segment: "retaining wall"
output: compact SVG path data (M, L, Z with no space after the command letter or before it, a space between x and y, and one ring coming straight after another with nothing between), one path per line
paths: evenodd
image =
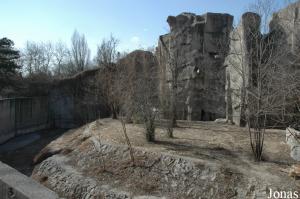
M5 164L0 161L0 198L3 199L59 199L58 195L52 191L30 178L20 173L14 169Z

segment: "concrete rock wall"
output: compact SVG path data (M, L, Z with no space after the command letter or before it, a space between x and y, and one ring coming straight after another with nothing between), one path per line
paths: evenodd
M225 97L226 101L226 119L238 125L244 126L245 122L246 100L246 89L249 85L250 74L251 72L249 52L251 48L250 43L251 43L249 34L254 34L259 32L260 18L257 14L248 12L248 13L243 14L242 18L237 28L232 31L230 37L230 47L228 55L225 60L224 64L226 67L226 93Z
M64 79L56 83L50 93L50 102L54 120L55 126L65 128L72 128L81 125L99 118L109 117L112 112L109 107L110 99L105 99L109 96L107 96L101 92L107 92L100 84L105 81L109 81L102 84L108 84L113 81L113 78L117 78L115 67L119 67L120 70L125 70L124 75L128 76L128 82L124 82L130 87L133 83L131 82L136 79L139 74L147 74L155 76L158 74L153 72L157 67L157 61L155 57L151 52L139 50L137 50L130 53L115 64L112 64L112 70L107 70L104 68L100 68L84 71L78 74L73 77ZM128 97L128 106L132 105ZM110 76L112 79L111 79L106 76Z
M233 16L226 14L208 13L204 15L197 15L190 13L183 13L175 17L170 15L167 20L170 27L170 33L165 35L160 36L156 54L159 63L160 77L160 88L161 98L167 98L170 91L170 83L174 77L172 74L172 67L176 66L178 70L177 78L178 82L177 94L178 98L177 103L177 115L179 119L202 120L213 120L217 118L225 116L225 102L224 98L225 92L225 69L223 66L223 54L227 52L228 48L228 38L232 26Z
M36 97L32 98L24 98L4 99L0 100L0 144L4 142L13 137L17 136L21 134L27 133L43 129L48 128L51 124L49 108L48 99L47 97Z
M54 126L60 128L73 128L94 120L100 117L109 117L109 111L105 104L105 101L100 96L99 92L101 92L99 88L98 73L101 71L98 69L84 71L72 77L61 80L55 83L49 95L50 105Z
M123 108L126 113L127 120L130 121L138 120L139 116L133 111L136 110L137 102L137 96L141 97L144 96L152 97L151 101L152 105L158 108L158 100L156 100L158 97L158 65L156 57L154 56L152 52L140 50L135 50L124 57L118 61L117 66L119 68L120 78L125 77L120 84L124 84L127 86L123 87L121 85L122 91L121 96L126 99L122 99ZM142 85L146 83L148 85Z
M14 169L5 164L1 162L0 163L0 198L3 199L59 199L58 195L52 191L41 185L30 178L20 173Z
M273 14L272 21L271 19L270 26L270 32L272 32L276 31L276 32L280 31L283 35L282 39L285 39L284 43L288 46L292 53L295 53L300 51L300 43L299 45L300 37L300 17L299 13L300 9L300 2L298 1L295 3L291 4L285 8Z
M274 14L270 23L268 33L261 33L261 20L258 14L248 12L243 15L239 24L231 33L229 56L226 57L224 65L226 66L226 115L227 119L241 126L245 126L245 116L247 104L250 98L247 99L247 92L256 88L255 82L259 63L261 70L270 70L268 71L263 71L265 82L261 88L271 90L286 90L286 93L280 92L276 93L273 91L266 97L273 98L273 102L267 102L272 110L265 110L267 113L267 125L272 126L276 125L287 126L284 122L281 124L274 122L281 112L275 112L275 109L281 110L290 114L285 115L287 121L292 119L287 115L294 114L295 109L293 103L288 102L297 100L297 94L293 95L289 90L294 88L287 86L285 88L283 84L294 86L300 74L299 66L300 38L300 18L299 16L300 2L297 2L290 5ZM255 55L255 49L261 49L260 55ZM268 72L270 75L266 75Z

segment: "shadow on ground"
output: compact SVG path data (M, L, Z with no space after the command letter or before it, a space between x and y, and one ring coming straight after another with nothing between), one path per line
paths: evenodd
M8 141L0 146L0 161L5 163L16 169L25 175L30 176L34 167L32 163L34 156L42 149L51 142L68 130L62 129L52 129L50 130L45 130L19 136Z

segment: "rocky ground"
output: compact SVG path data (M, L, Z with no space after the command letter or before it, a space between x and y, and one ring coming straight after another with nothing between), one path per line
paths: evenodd
M274 190L296 191L300 189L300 181L289 177L287 172L291 165L297 163L289 157L289 148L285 142L285 132L281 130L267 130L264 151L264 161L259 163L252 160L247 130L235 126L210 122L179 122L179 127L174 131L175 138L171 139L166 137L166 131L162 129L157 129L156 142L152 143L145 142L142 125L127 124L127 130L133 149L134 162L131 161L129 150L122 132L121 124L118 120L104 119L86 125L80 128L69 131L43 149L34 159L36 166L31 176L65 198L179 198L258 198L266 198L270 188Z

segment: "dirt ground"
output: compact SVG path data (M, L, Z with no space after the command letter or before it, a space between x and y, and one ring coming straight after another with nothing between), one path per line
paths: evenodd
M102 186L124 191L137 195L166 196L173 198L196 198L192 196L188 197L191 183L193 187L192 193L196 196L207 196L211 193L218 198L222 198L222 194L234 194L239 193L240 198L255 190L265 192L269 186L277 188L298 190L300 186L300 180L295 180L287 175L291 166L297 163L289 157L290 150L285 141L285 130L266 130L263 161L257 163L253 159L247 129L231 125L212 122L194 122L178 121L178 126L174 131L174 138L168 138L166 129L160 127L156 129L156 142L146 142L143 125L137 124L126 124L127 133L134 150L135 162L132 166L129 156L127 145L120 121L109 119L102 119L69 131L48 145L34 158L37 165L33 173L32 177L46 186L68 198L82 198L75 194L86 194L76 192L78 185L84 190L95 185L89 183L93 181L99 184L95 187L100 189ZM207 178L207 173L211 173L215 180L201 180ZM193 168L193 172L183 173L186 168ZM65 189L72 190L64 194ZM190 164L195 166L184 166ZM99 145L95 144L96 139Z
M281 168L286 169L297 162L291 159L289 155L290 151L289 147L285 144L285 130L267 130L265 138L265 143L263 157L264 161L261 163L255 163L253 160L249 140L248 132L246 128L241 128L236 126L211 122L193 122L179 121L178 126L174 131L174 139L167 138L166 129L158 127L156 131L156 141L152 143L145 142L144 130L142 125L130 124L126 125L129 138L133 146L147 148L156 151L160 151L202 159L219 162L223 164L243 166L245 169L254 166L271 164L275 164ZM32 161L34 156L49 143L59 137L65 130L49 130L36 133L41 137L28 145L4 151L0 151L0 160L5 163L15 168L26 175L30 176L33 168ZM117 120L106 119L98 121L92 130L94 135L98 135L101 140L106 140L111 143L122 144L126 144L122 129L121 123ZM15 141L11 140L6 145Z
M263 175L270 172L281 173L285 176L288 174L283 171L289 170L290 166L297 163L290 156L290 148L285 142L285 131L275 129L266 130L263 157L263 161L259 163L254 161L249 141L249 135L247 129L232 125L213 122L196 122L178 121L178 127L174 129L174 138L167 138L167 133L165 128L157 128L155 137L156 141L152 143L146 142L143 125L131 124L126 125L129 138L133 146L146 148L155 151L165 152L205 160L222 164L225 166L237 169L243 173L252 172ZM94 135L98 135L101 140L106 140L111 143L120 144L126 144L122 129L121 123L117 120L105 119L95 123L92 129Z
M224 124L213 122L196 122L178 121L178 127L174 129L174 138L167 138L167 134L166 129L159 127L157 128L155 137L156 141L152 143L146 142L144 132L143 125L129 124L126 125L129 138L132 145L149 148L156 150L164 151L197 158L206 158L217 161L222 161L227 160L231 161L239 159L253 161L249 139L249 135L246 128L242 128L232 125ZM290 150L289 147L285 142L285 130L267 130L265 136L265 142L263 156L264 163L276 163L282 165L290 165L296 162L289 157ZM106 119L97 122L94 128L92 128L95 134L99 135L101 139L118 144L126 144L122 130L121 123L117 120Z

